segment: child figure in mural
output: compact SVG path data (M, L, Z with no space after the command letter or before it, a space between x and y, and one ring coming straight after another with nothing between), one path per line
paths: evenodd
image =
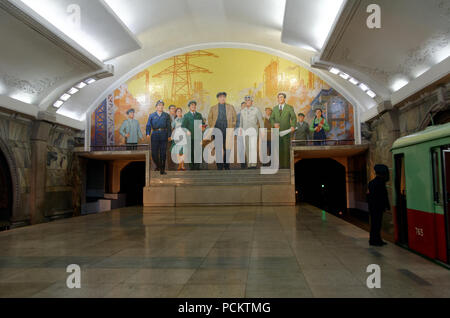
M120 135L124 137L127 148L127 150L136 150L137 148L138 140L143 140L143 135L140 128L139 122L135 118L134 120L135 110L131 107L126 113L128 117L122 124L119 131Z
M184 158L184 147L181 140L178 140L178 144L176 144L176 140L173 140L174 136L180 129L184 129L182 128L183 116L183 112L181 108L177 108L176 111L174 119L173 119L171 124L172 128L172 139L173 141L171 146L170 153L170 154L175 153L177 154L178 165L178 169L176 170L181 171L179 170L185 171ZM183 138L183 134L181 134L180 138Z
M300 145L306 145L308 140L309 140L310 132L309 124L308 123L304 121L305 117L304 113L299 113L298 116L298 120L296 126L297 128L295 133L294 138L298 143Z
M317 108L315 112L316 113L315 118L314 118L310 127L310 131L313 132L313 136L314 144L317 145L323 145L325 142L326 138L326 134L330 129L329 125L325 118L323 117L323 113L321 108Z

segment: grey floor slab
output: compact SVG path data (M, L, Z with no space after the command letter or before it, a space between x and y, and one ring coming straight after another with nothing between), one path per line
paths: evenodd
M450 297L450 271L424 258L392 244L382 247L368 247L368 233L361 229L309 205L304 204L296 207L229 207L125 208L94 215L61 220L0 233L0 297L212 297L216 298L255 297ZM77 263L81 269L81 289L69 289L66 284L67 277L66 266ZM369 274L366 270L371 263L381 267L381 289L369 289L365 283Z

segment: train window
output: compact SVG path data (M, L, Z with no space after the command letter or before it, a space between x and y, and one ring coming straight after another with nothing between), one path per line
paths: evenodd
M405 174L404 161L404 157L401 157L401 166L402 168L400 172L401 173L400 176L400 194L404 196L406 196L406 179Z
M440 170L441 172L440 165L440 149L433 149L431 154L432 156L432 162L433 184L433 192L434 202L438 204L443 202L442 201L442 190L441 185Z

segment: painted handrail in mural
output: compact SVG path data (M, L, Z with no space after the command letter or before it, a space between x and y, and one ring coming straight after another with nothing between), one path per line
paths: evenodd
M150 148L149 144L138 144L136 145L108 145L90 146L90 151L94 152L97 151L148 151Z
M330 146L349 145L354 145L356 140L352 139L332 139L318 140L310 139L308 140L293 140L292 139L291 144L293 147L298 146Z

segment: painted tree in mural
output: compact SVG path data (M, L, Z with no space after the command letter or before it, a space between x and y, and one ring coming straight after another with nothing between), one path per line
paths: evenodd
M180 55L175 56L172 58L173 64L157 74L153 75L154 78L159 78L167 75L172 76L172 85L171 96L172 102L182 105L186 104L189 99L193 97L192 92L193 88L192 83L191 74L198 73L212 73L211 71L205 68L192 64L189 59L203 57L213 57L218 58L218 56L207 51L201 50L195 51Z

